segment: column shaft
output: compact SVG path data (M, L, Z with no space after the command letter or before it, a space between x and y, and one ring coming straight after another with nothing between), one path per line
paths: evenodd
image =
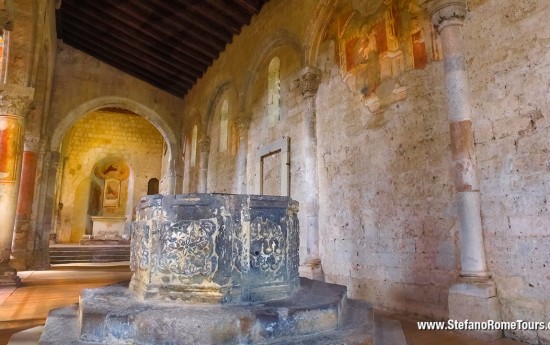
M20 176L22 159L23 143L24 118L19 116L5 115L0 115L0 219L3 219L0 223L0 266L7 266L9 262L10 258L17 204L20 181Z
M199 143L200 148L199 165L199 175L197 193L207 193L207 185L208 163L210 147L210 138L206 135Z
M470 88L466 63L462 29L464 16L466 11L464 3L459 1L449 1L434 12L433 17L434 23L438 28L441 38L444 57L445 78L451 138L452 168L456 193L459 229L461 260L461 277L488 277L482 230L481 218L479 182L475 152L471 113Z
M250 124L249 118L244 115L239 118L238 122L239 132L239 143L236 160L236 164L237 184L236 193L247 194L247 187L246 174L247 164L248 142L248 132Z
M317 161L317 141L316 94L320 80L319 70L307 66L303 71L300 78L300 88L304 97L305 107L303 128L304 148L304 167L305 171L304 175L305 187L305 204L303 208L307 221L306 225L307 239L307 254L306 263L320 265L319 240L319 191Z
M19 194L16 213L15 230L12 247L12 252L13 258L11 261L11 266L19 270L25 270L27 267L27 247L28 237L31 231L32 211L34 196L36 175L37 163L37 153L32 151L24 151L23 156L21 174L21 182L19 188Z

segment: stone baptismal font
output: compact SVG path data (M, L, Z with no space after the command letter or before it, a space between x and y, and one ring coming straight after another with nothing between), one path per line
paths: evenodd
M368 304L347 299L346 287L302 278L298 274L298 248L299 244L298 203L287 197L251 195L209 194L187 194L183 195L150 195L141 200L136 221L132 224L131 267L133 274L130 284L119 284L97 289L82 290L79 304L51 311L39 344L146 344L150 345L235 344L372 344L372 310Z

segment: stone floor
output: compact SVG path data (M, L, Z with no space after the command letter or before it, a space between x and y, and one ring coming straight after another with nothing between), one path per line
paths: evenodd
M0 290L0 345L22 345L37 344L44 323L49 310L77 303L80 289L98 287L128 280L131 275L127 265L96 265L90 266L83 264L75 266L59 266L49 271L23 272L19 274L23 282L23 287L16 289L4 288ZM490 342L482 341L471 337L444 331L421 331L417 329L415 319L381 310L375 310L374 314L375 324L375 345L521 345L521 343L506 339ZM306 345L321 344L325 345L332 344L329 333L324 342L318 338L314 340L305 338L295 344ZM23 333L16 334L10 342L10 336L16 332L27 330Z

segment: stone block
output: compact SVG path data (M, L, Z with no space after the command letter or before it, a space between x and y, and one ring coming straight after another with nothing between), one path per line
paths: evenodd
M489 320L497 321L501 321L500 306L498 298L496 295L496 288L494 282L490 281L482 282L473 282L465 281L454 284L449 290L448 302L449 314L449 319L453 320L462 321L485 322ZM465 330L460 332L488 340L493 340L501 338L503 334L501 330Z

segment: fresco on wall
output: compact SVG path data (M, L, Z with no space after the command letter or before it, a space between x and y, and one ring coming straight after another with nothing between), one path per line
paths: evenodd
M20 149L18 146L20 141L21 131L21 125L16 117L2 116L0 119L0 183L7 182L14 182L16 178L16 172L19 153Z
M94 175L102 181L103 189L103 193L101 202L102 206L101 216L121 216L125 214L126 210L125 199L127 196L127 187L123 187L128 184L127 178L128 180L130 173L130 168L126 162L123 159L115 157L108 157L97 163L94 169Z
M371 112L375 112L388 105L406 98L407 88L400 79L404 72L414 69L424 69L430 60L441 60L439 39L433 30L427 14L418 4L418 0L355 0L346 3L339 8L333 18L328 36L336 41L336 60L340 67L340 74L351 90L362 94L367 107Z

